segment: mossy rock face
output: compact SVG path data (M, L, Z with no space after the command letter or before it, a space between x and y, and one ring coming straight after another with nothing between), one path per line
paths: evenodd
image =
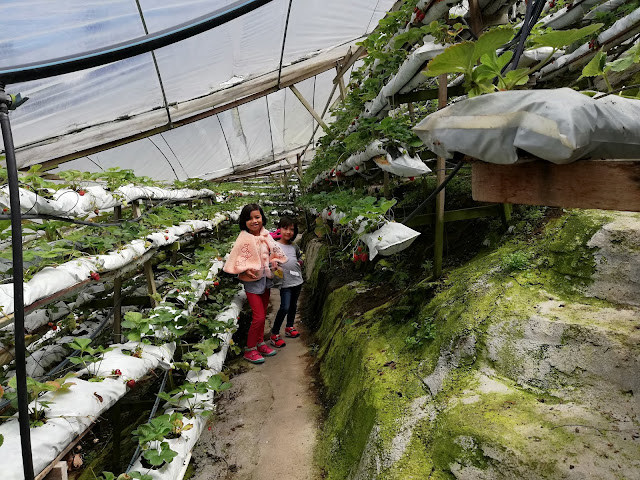
M620 305L586 295L598 272L597 257L604 247L589 244L614 217L600 212L572 212L551 222L536 242L506 241L497 249L484 251L467 264L452 271L437 285L429 284L429 295L389 299L388 303L363 311L364 298L374 290L362 282L339 287L326 298L317 337L320 371L330 407L320 438L317 461L327 479L473 479L640 478L640 375L640 310L632 305ZM635 243L624 236L626 245L635 249Z

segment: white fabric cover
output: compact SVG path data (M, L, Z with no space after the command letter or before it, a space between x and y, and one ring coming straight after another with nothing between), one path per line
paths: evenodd
M399 157L393 158L388 152L385 158L379 156L374 158L374 162L383 170L401 177L410 177L419 176L431 172L430 168L426 166L424 162L418 157L412 157L406 153Z
M460 152L490 163L511 164L518 160L518 149L557 164L569 163L581 158L591 157L602 158L637 158L640 144L640 102L612 95L596 100L568 88L551 90L517 91L499 92L468 99L445 108L428 116L413 129L431 151L440 156L451 159L454 152Z
M362 239L367 245L369 249L369 257L372 261L378 254L388 256L399 252L409 247L420 233L400 223L392 222L388 222L379 229L371 233L363 235Z

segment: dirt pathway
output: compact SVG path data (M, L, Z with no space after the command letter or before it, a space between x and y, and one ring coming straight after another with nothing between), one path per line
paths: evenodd
M308 351L302 339L284 338L288 345L278 350L277 355L270 357L261 365L252 365L241 360L248 370L232 379L233 387L225 393L218 405L218 413L209 430L205 430L194 451L192 462L195 467L194 480L243 480L273 478L281 480L315 480L312 463L319 413L319 409L310 390L310 378L306 372L309 362ZM278 289L271 289L271 312L268 316L266 328L270 327L280 302ZM301 327L297 318L296 328Z

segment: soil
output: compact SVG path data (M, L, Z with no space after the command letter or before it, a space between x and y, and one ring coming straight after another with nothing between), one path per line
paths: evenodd
M283 337L287 344L272 357L267 357L264 364L252 365L242 359L237 360L247 370L231 379L233 387L224 393L217 406L217 414L210 426L202 435L193 453L194 480L246 480L276 477L280 480L315 480L318 476L313 463L313 454L320 417L321 409L316 403L315 394L311 391L313 379L307 374L311 359L304 341L305 331L300 338L293 339ZM265 336L270 327L280 302L278 289L271 289L270 313L267 317ZM295 326L300 330L299 314Z

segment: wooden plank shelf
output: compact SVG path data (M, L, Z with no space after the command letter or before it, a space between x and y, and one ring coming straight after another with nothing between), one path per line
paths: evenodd
M640 160L580 160L569 164L559 165L538 159L507 165L500 165L476 161L472 161L472 196L475 201L551 206L571 208L598 209L640 212Z

